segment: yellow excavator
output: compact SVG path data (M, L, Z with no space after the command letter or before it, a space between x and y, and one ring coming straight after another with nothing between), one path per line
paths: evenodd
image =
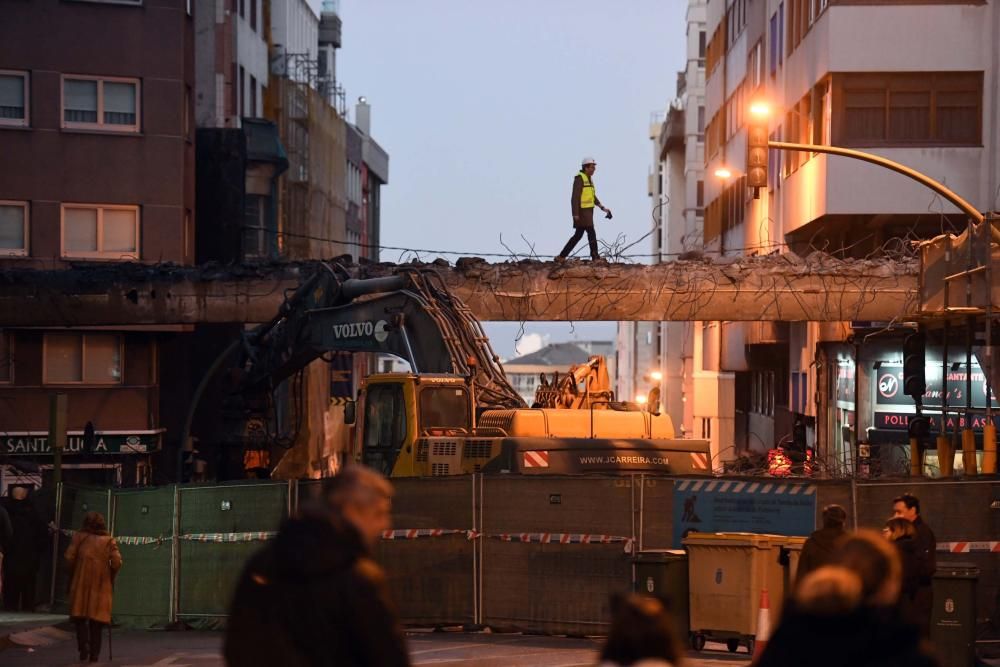
M363 381L357 400L345 404L345 422L354 426L353 458L394 477L455 475L479 472L546 475L620 472L711 473L708 441L675 438L671 419L654 408L615 401L604 359L598 356L542 384L530 409L510 384L481 324L433 270L401 268L390 277L360 279L352 277L344 266L323 263L289 296L273 320L245 334L240 345L240 359L231 376L236 378L242 423L231 432L245 433L248 420L265 426L256 428L256 446L271 432L272 394L282 382L312 361L332 351L389 353L408 361L412 372L372 374Z

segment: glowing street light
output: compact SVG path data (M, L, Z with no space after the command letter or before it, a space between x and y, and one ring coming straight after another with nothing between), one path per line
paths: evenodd
M758 118L765 118L770 116L770 107L766 102L760 101L755 101L750 106L749 110L750 114Z
M732 173L727 167L723 166L715 169L714 175L719 178L726 180L732 177Z
M657 381L657 382L663 380L663 373L657 370L655 370L650 372L650 376L652 380Z
M643 394L636 396L636 403L637 403L641 405L645 405L647 402L647 396Z

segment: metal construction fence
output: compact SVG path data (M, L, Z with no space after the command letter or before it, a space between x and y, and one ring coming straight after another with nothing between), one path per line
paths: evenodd
M939 560L971 560L980 565L979 614L993 618L998 594L1000 551L980 548L1000 538L1000 511L991 508L1000 497L1000 480L875 482L720 478L679 479L638 475L622 476L554 477L477 475L395 480L394 529L385 533L375 555L387 570L392 592L405 623L417 625L484 625L552 633L599 634L607 630L611 594L633 589L635 552L678 547L679 528L701 525L707 530L743 530L724 521L744 521L748 532L774 532L775 524L760 523L790 507L799 512L798 534L817 524L823 506L834 501L846 507L854 525L877 527L887 518L894 495L910 490L923 498L923 513L941 541ZM175 620L209 628L223 623L235 583L248 557L274 535L283 520L301 504L319 496L321 480L174 486L143 489L88 489L64 485L55 498L60 534L56 564L87 510L104 512L126 562L115 583L114 617L117 623L141 627L163 626ZM64 604L69 575L61 564L54 568L51 584L57 607ZM956 484L968 484L961 507L955 503ZM760 515L744 510L756 506Z

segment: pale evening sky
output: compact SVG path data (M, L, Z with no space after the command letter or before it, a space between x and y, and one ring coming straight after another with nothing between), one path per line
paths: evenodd
M614 220L597 222L598 236L611 242L619 233L634 241L651 229L651 204L645 188L653 154L648 136L651 111L662 110L675 93L676 72L684 67L685 0L509 0L499 3L482 0L341 0L343 47L338 53L338 78L347 91L349 107L363 94L372 105L372 135L390 154L390 184L383 189L382 245L473 253L505 253L501 240L517 252L530 252L522 234L539 254L552 258L572 233L569 203L570 185L583 156L593 156L599 164L595 179L599 198L614 211ZM614 323L563 323L526 323L525 332L551 336L549 340L614 339ZM513 357L518 323L492 323L486 326L499 355ZM393 262L413 255L383 249L381 259ZM634 250L648 254L651 244L644 240ZM421 259L433 260L437 253L421 253Z

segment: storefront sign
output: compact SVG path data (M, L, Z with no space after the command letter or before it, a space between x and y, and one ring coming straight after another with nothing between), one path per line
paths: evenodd
M875 401L877 405L893 406L902 405L914 406L914 400L903 392L903 371L902 364L895 362L883 362L878 369L874 371L876 380ZM927 407L941 407L944 391L944 384L942 380L942 363L929 361L925 366L926 390L922 400L923 405ZM949 406L964 407L967 400L968 376L965 369L953 370L949 368L947 376L948 386L947 399ZM982 408L986 407L986 376L974 360L972 367L971 388L972 406Z
M875 412L874 427L877 429L907 431L910 417L916 416L912 413L886 412ZM966 420L964 415L949 414L947 421L948 430L962 429L966 428ZM980 433L987 422L985 415L971 415L971 428ZM931 432L935 433L939 432L940 415L934 414L923 414L930 419ZM994 422L1000 426L1000 417L995 417Z
M796 536L808 536L815 528L816 504L816 486L812 484L780 481L769 482L706 480L680 480L675 480L673 514L673 545L679 549L684 532L746 532Z
M67 444L63 451L63 455L72 455L92 453L97 454L142 454L155 451L159 448L161 434L165 429L152 431L128 432L96 432L92 451L85 450L83 434L79 431L68 433ZM0 451L9 456L30 455L52 455L52 450L48 442L48 434L43 432L2 432L0 436Z

